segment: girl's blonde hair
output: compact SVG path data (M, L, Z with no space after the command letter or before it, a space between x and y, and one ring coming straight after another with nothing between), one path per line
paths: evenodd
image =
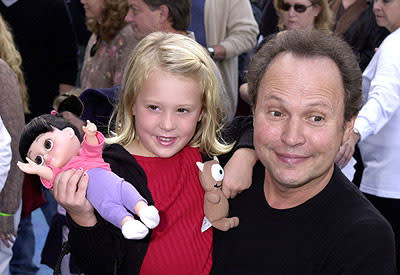
M104 4L102 14L102 19L101 24L94 19L87 19L86 23L88 30L99 36L98 40L102 40L108 42L112 41L114 38L127 23L125 21L125 17L128 11L128 5L127 0L104 0Z
M314 28L318 30L326 31L331 32L334 22L334 14L330 7L328 3L328 0L310 0L310 1L313 6L318 5L321 7L320 13L318 15L315 19L314 24ZM286 25L285 27L282 17L282 13L285 11L282 11L281 6L283 4L284 0L274 0L273 3L276 10L279 16L278 25L278 26L281 31L286 29Z
M8 25L0 14L0 58L4 60L10 67L16 75L19 82L22 100L24 111L26 114L30 113L28 105L28 101L29 99L27 89L25 82L23 73L21 69L22 59L20 54L16 48L10 29Z
M183 35L168 33L156 32L149 35L140 41L132 53L126 66L121 85L121 91L119 97L119 101L114 111L114 116L116 113L115 129L116 135L109 140L110 143L118 143L125 147L133 142L137 137L135 133L135 119L133 115L133 108L138 94L146 81L154 70L159 69L163 71L185 77L189 77L199 82L202 93L202 107L204 111L204 115L198 125L195 133L189 144L193 147L198 147L200 152L204 152L210 155L217 155L228 152L232 148L232 144L226 144L221 137L221 131L224 119L223 110L218 93L218 86L216 75L216 66L214 66L212 60L202 46L192 39Z

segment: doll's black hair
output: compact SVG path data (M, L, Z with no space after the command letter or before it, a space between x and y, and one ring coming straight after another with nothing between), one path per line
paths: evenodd
M49 132L51 132L56 128L62 130L65 128L70 127L73 129L75 134L81 142L82 139L78 129L76 127L69 123L63 118L61 116L49 114L45 114L37 117L31 120L24 128L20 139L19 146L19 150L22 160L25 161L28 151L30 147L37 137L42 134Z

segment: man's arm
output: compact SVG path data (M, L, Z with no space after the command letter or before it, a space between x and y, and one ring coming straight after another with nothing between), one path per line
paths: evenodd
M215 52L214 59L222 59L237 56L252 49L256 45L258 32L259 32L257 23L254 18L250 3L249 1L237 0L232 0L230 6L229 14L227 25L227 35L219 44L214 46Z

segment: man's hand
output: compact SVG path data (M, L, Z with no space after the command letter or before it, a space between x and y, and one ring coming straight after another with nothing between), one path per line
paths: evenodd
M344 168L350 160L353 155L355 150L355 146L358 142L360 138L359 134L356 133L352 131L348 140L344 143L342 145L336 157L335 162L340 168Z
M226 198L233 198L239 193L247 189L251 186L252 182L252 177L253 167L257 160L257 158L254 150L245 148L241 148L234 153L224 168L224 178L223 183L222 190Z
M81 169L72 169L61 173L56 177L53 188L53 194L57 202L63 207L64 207L74 221L81 226L94 226L97 222L93 207L87 199L86 194L89 178L86 172Z

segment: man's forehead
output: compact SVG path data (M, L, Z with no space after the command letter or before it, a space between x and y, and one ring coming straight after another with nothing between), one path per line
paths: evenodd
M259 92L262 92L264 97L266 92L273 90L281 90L279 89L290 91L303 97L313 96L320 93L324 94L325 92L333 94L335 96L344 96L344 89L341 75L339 69L334 61L327 57L321 56L297 56L286 52L276 56L271 62L266 70L259 86Z

